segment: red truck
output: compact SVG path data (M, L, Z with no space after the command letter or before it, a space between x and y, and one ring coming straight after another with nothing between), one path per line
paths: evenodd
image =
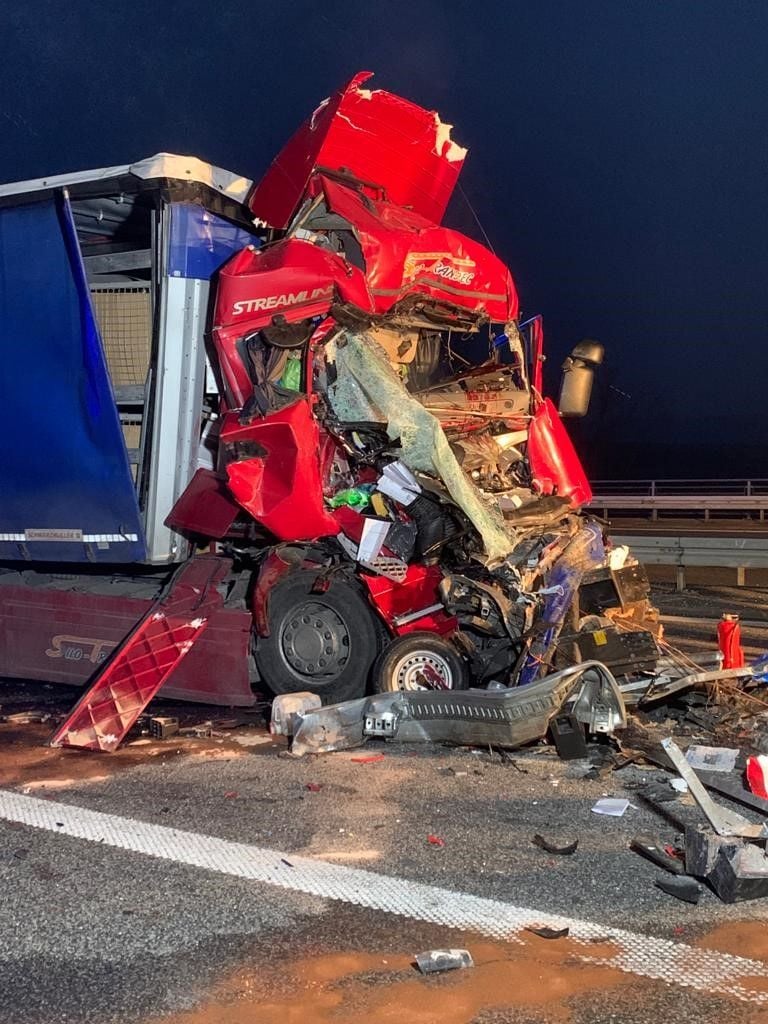
M368 84L363 72L313 112L257 184L197 160L163 154L137 164L0 186L0 248L4 270L0 322L6 360L1 416L3 497L0 507L0 675L90 684L58 741L111 750L160 686L171 697L241 706L254 703L254 692L315 691L327 704L375 691L528 685L556 667L583 615L611 613L640 620L647 612L647 585L637 563L606 551L600 526L582 512L590 488L554 404L542 394L542 319L522 321L510 269L482 244L440 224L466 156L437 114ZM583 416L602 347L584 341L565 363L559 413ZM626 669L646 665L654 653L632 654L618 636L611 656Z

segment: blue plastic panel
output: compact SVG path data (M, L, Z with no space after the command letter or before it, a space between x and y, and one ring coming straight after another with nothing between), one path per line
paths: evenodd
M261 242L257 236L208 211L204 207L191 203L173 203L171 207L171 222L169 256L169 276L209 280L222 265L234 254L249 245L259 246Z
M0 459L0 558L78 562L127 562L144 560L145 547L135 490L68 201L52 199L0 210Z

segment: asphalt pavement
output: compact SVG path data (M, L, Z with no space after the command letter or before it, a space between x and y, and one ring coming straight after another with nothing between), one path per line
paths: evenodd
M79 782L74 758L109 760L110 755L71 753L49 767L50 776L11 789L71 806L316 859L600 924L609 937L611 927L692 944L726 923L750 919L764 926L765 901L727 907L706 891L697 907L680 903L654 886L660 871L627 849L634 834L648 830L673 843L683 823L699 816L687 797L667 807L678 820L661 817L637 792L647 780L663 773L630 767L583 779L590 762L562 762L543 747L509 759L491 751L424 749L370 743L362 755L384 753L382 761L359 762L355 751L296 760L285 756L282 742L239 748L229 743L178 753L171 740L145 762ZM205 1006L222 981L257 960L260 984L292 961L333 951L412 957L420 945L457 946L453 931L333 901L7 821L0 821L0 882L4 896L0 916L0 1020L20 1024L71 1022L143 1022ZM677 992L657 982L624 979L657 1000L660 987L708 1020L722 1013L723 997L711 995L708 1017L706 992ZM626 796L632 803L622 818L601 818L590 810L603 795ZM579 840L573 856L550 855L532 844L536 833L559 842ZM488 1020L522 1019L517 1011L497 1006ZM585 1012L598 996L587 991L573 997ZM725 999L734 1020L746 1018L741 1004ZM255 1009L249 1020L272 1020ZM605 751L594 747L593 760L600 762Z
M655 886L663 872L628 849L634 835L648 831L674 846L686 822L702 820L689 795L658 808L641 795L646 783L667 778L661 770L631 765L614 771L607 746L592 746L589 760L564 762L543 744L510 755L483 749L420 748L372 741L361 750L295 759L257 723L209 739L130 742L114 755L45 748L49 725L0 722L0 1023L5 1024L334 1024L413 1022L417 1024L534 1024L552 1020L631 1024L695 1016L701 1024L768 1021L768 900L726 906L706 889L697 905L681 903ZM331 875L337 899L319 895L316 883L270 884L216 859L195 867L185 849L222 841L246 859L274 854L286 877L299 861L315 863ZM415 890L452 890L457 906L484 907L486 915L511 908L523 930L500 941L483 923L457 931L407 904ZM474 952L475 969L428 978L417 976L411 960L420 949L460 946ZM9 819L8 797L25 796L49 812L47 828ZM55 708L57 690L29 687L5 688L6 711L35 701ZM117 816L118 840L57 822L60 817ZM524 930L550 914L569 918L572 935L549 941ZM402 891L396 914L381 907L360 869ZM732 955L745 957L749 1000L739 1000L722 980L733 968ZM131 834L146 829L174 840L164 853L137 852ZM603 796L624 797L631 803L622 817L599 817L591 808ZM548 854L532 842L536 834L560 844L579 841L573 855ZM618 933L630 935L618 953Z

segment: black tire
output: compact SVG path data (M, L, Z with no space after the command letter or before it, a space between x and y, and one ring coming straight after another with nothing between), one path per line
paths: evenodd
M373 672L374 689L378 692L396 692L400 690L451 689L466 689L468 684L468 672L466 664L451 643L438 635L423 631L418 631L397 638L388 645L376 661ZM437 678L441 678L443 686L438 684Z
M317 577L317 572L291 571L270 590L268 599L269 637L257 637L255 659L261 680L275 694L309 691L318 694L325 705L364 696L372 665L380 647L372 609L354 583L335 577L325 593L314 594L311 589Z

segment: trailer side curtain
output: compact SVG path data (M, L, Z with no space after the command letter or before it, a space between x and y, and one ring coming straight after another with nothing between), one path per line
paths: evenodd
M144 559L145 553L141 520L127 455L68 200L60 197L0 209L0 558L33 561L125 563Z

